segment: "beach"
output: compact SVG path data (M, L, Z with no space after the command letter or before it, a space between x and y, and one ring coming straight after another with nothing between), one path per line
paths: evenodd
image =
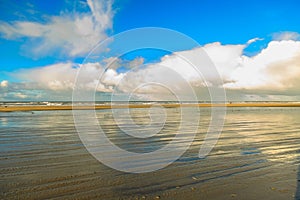
M190 107L300 107L300 103L224 103L226 104L220 103L188 103L184 104L180 103L162 103L150 104L152 103L146 104L120 104L92 105L92 107L90 102L90 105L84 106L75 104L74 106L70 105L47 105L39 106L41 105L18 106L0 106L0 112L26 111L36 111L71 110L90 110L94 109L96 110L107 109L130 108L149 108L153 106L161 106L167 108Z
M71 110L61 110L53 108L52 112L35 110L33 114L29 112L0 112L0 119L1 128L0 133L1 140L0 169L0 199L7 199L148 199L271 199L297 199L299 174L300 108L294 107L242 107L232 107L228 105L226 118L222 133L216 145L206 158L199 158L198 153L208 127L211 115L209 107L200 107L201 118L195 139L190 147L180 158L170 165L162 169L151 172L138 174L121 172L106 166L97 160L85 149L75 129ZM118 129L110 109L101 109L95 111L100 125L110 140L121 148L134 152L149 152L160 148L170 142L174 136L174 131L180 123L179 109L172 106L166 110L168 118L165 129L155 137L147 139L130 139ZM144 123L148 112L147 108L130 108L136 122Z
M300 200L300 25L300 0L270 1L156 1L120 0L6 1L0 2L0 44L1 51L0 68L0 200L153 200Z

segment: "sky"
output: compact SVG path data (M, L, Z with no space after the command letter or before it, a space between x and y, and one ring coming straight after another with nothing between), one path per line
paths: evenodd
M81 84L85 90L96 90L97 100L108 100L114 92L129 94L134 93L135 98L140 99L162 100L170 98L172 89L177 93L185 93L190 86L199 100L209 100L208 88L225 88L228 101L255 100L300 101L300 14L299 10L300 2L296 0L277 1L203 0L189 0L185 1L173 0L111 0L50 0L8 1L0 0L0 52L0 101L36 101L71 100L76 78L80 69L85 73ZM114 53L114 40L108 40L125 31L145 27L157 27L176 31L194 40L198 45L174 39L168 45L175 44L172 52L155 49L145 49L129 52L118 57ZM198 59L202 77L186 62L180 56L191 59ZM110 41L106 49L97 49L92 54L105 55L96 59L91 59L90 51L103 41ZM213 70L205 62L207 58L202 57L203 51L212 62L218 73L209 78L204 76ZM146 35L135 36L145 40L150 37ZM219 76L222 81L215 81Z

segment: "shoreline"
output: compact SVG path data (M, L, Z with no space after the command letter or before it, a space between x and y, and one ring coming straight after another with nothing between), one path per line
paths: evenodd
M227 103L223 104L219 103L200 103L195 104L191 103L185 104L178 104L172 103L168 104L164 103L166 104L126 104L112 105L110 104L106 105L84 106L74 106L70 105L66 106L43 106L39 105L29 106L4 106L0 107L0 112L6 112L29 111L47 111L70 110L93 110L110 109L115 108L113 109L135 108L149 108L153 106L161 106L165 108L191 107L300 107L300 103Z

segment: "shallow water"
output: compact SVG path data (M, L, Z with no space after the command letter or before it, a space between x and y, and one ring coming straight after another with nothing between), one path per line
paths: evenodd
M203 159L198 158L198 152L204 138L211 117L209 108L203 108L200 112L200 121L193 143L183 156L167 167L157 171L139 174L134 174L117 171L102 164L93 157L85 148L80 140L75 128L71 111L52 111L0 113L0 199L6 199L77 198L124 199L152 199L158 197L164 199L297 199L297 193L300 140L300 108L228 108L224 127L217 144L207 157ZM116 145L131 152L144 153L155 151L170 143L174 138L180 124L181 117L179 108L169 108L165 110L166 122L161 130L153 137L142 139L129 136L119 129L110 110L97 110L96 115L99 123L109 139ZM158 122L151 126L147 126L151 118L147 109L131 109L131 115L135 123L139 125L137 131L154 128L160 129L161 124ZM131 129L128 118L121 113L117 115L123 128ZM145 157L140 167L146 167L149 158ZM193 123L185 130L194 129ZM115 152L106 152L118 157Z

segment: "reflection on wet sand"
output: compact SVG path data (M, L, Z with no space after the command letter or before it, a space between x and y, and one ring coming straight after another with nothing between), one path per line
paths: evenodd
M71 111L56 111L50 112L38 111L33 115L27 112L0 113L0 164L0 199L41 199L45 198L74 199L90 198L99 199L153 199L157 198L166 199L296 199L298 179L300 132L300 108L228 108L226 120L222 134L217 144L207 158L198 159L198 152L201 145L210 120L210 113L209 108L201 108L201 118L196 138L187 152L177 161L165 168L158 171L141 174L124 173L111 169L100 163L89 154L82 144L76 132ZM112 113L108 110L100 110L96 112L100 124L110 140L120 147L135 152L150 152L160 148L172 140L180 120L179 108L168 108L166 111L167 117L165 125L162 131L154 137L145 139L131 138L119 130L114 121ZM148 125L148 109L132 109L132 115L135 122L141 125ZM120 121L125 124L128 119L124 118Z

